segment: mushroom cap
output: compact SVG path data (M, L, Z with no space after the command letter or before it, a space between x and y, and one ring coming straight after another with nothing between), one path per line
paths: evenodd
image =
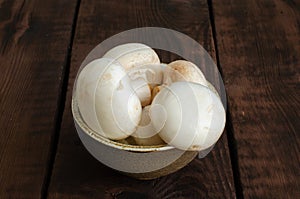
M208 148L214 144L219 138L224 130L225 122L225 110L217 94L209 89L208 87L199 84L188 82L175 82L168 87L164 87L155 97L151 106L159 106L162 110L158 110L158 112L165 112L165 118L161 118L163 114L152 111L150 117L155 128L162 128L159 132L160 137L167 143L177 148L184 150L203 150ZM160 117L160 119L155 119L156 117ZM163 124L159 121L164 121L164 124Z
M206 78L205 77L201 70L196 65L191 62L184 60L177 60L168 64L164 71L164 77L163 82L164 84L169 85L174 82L183 81L198 83L202 85L207 86Z
M76 95L80 112L84 120L88 125L92 129L101 135L111 139L122 139L127 137L134 132L141 118L141 104L130 84L130 80L122 66L111 59L101 58L93 61L86 65L80 73L76 83Z
M103 58L110 58L115 60L121 64L125 69L126 71L136 67L142 66L148 64L159 64L160 60L158 56L153 49L148 46L144 44L138 43L129 43L121 45L120 45L113 48L104 54Z

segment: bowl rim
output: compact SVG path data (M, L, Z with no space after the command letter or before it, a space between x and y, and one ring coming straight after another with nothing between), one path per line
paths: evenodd
M84 133L88 135L95 140L105 145L118 149L125 150L133 152L145 152L164 151L174 149L175 149L175 147L165 144L167 145L157 145L149 146L131 145L122 143L112 140L109 139L101 135L89 127L84 121L80 113L76 98L72 97L71 108L74 122L79 126ZM76 131L78 131L77 128Z

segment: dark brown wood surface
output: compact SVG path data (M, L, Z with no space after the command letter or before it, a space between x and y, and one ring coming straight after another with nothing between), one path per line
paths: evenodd
M300 198L300 176L299 123L300 107L299 99L300 81L300 2L290 0L246 1L230 0L221 1L203 0L172 0L168 1L152 0L107 1L85 0L38 1L0 0L0 198L175 198ZM200 43L217 62L223 74L228 98L228 113L226 130L212 152L205 159L196 159L187 166L176 173L150 181L136 180L123 175L105 166L92 157L83 146L75 130L70 107L73 84L78 69L87 54L98 44L109 37L122 31L143 26L156 26L170 28L186 34ZM163 51L157 51L164 62L170 62L178 57Z
M49 190L49 198L89 198L93 197L104 198L234 198L235 196L233 177L228 150L226 133L222 138L213 151L208 157L202 160L194 160L190 165L176 173L155 180L145 181L141 181L130 178L104 166L97 161L85 150L78 137L75 130L70 109L71 95L74 79L78 69L81 63L89 51L106 38L127 29L144 26L161 26L171 28L188 34L199 42L213 54L213 45L209 19L208 5L206 1L187 1L183 4L177 1L172 0L167 2L157 1L142 1L144 2L130 1L125 4L121 4L117 1L82 1L79 12L76 31L73 48L67 97L57 153ZM174 57L161 53L163 61L168 62ZM107 15L107 13L112 13L118 7L116 16Z
M275 0L271 1L231 1L214 1L214 15L219 56L228 96L229 107L231 115L232 129L236 143L241 186L241 190L245 198L300 198L300 153L299 148L300 138L299 134L300 128L300 103L299 99L300 93L300 18L300 2Z
M45 188L48 179L50 162L53 150L52 140L55 135L61 97L62 83L64 72L66 65L68 49L70 42L74 14L75 12L76 1L4 1L0 0L0 107L0 198L40 198Z

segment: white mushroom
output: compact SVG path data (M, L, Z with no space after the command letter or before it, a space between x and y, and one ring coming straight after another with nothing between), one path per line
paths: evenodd
M163 72L167 65L162 63L160 64L148 64L143 66L132 68L132 69L128 71L128 75L132 81L133 80L140 78L144 79L148 84L152 87L159 85L161 85L163 82Z
M83 68L78 77L76 85L76 95L80 112L84 120L89 127L101 135L111 139L122 139L127 137L134 132L141 118L141 104L131 85L131 82L124 69L121 65L115 62L112 59L102 58L91 62Z
M103 57L106 58L110 58L121 64L128 73L129 76L132 81L132 84L143 106L150 104L151 100L151 89L144 84L151 82L157 81L162 82L162 71L160 68L160 61L158 56L153 49L148 46L144 44L138 43L128 43L121 45L117 46L108 51Z
M159 137L158 133L151 122L150 116L149 113L151 106L145 106L142 111L142 115L141 120L138 127L137 128L136 132L132 134L133 137L135 141L138 145L146 146L155 145L161 145L166 143Z
M110 58L115 60L121 64L125 69L127 71L133 68L138 67L145 65L152 64L159 64L160 60L158 56L153 49L148 46L144 44L138 43L128 43L126 44L120 45L113 48L106 52L103 58Z
M142 102L142 106L145 106L150 104L153 98L152 94L152 90L155 86L160 85L162 84L163 76L163 71L166 66L166 64L148 64L150 65L146 65L138 67L132 68L132 69L128 71L128 75L132 81L133 83L131 84L135 85L139 85L139 89L137 89L133 88L136 90L140 100ZM145 82L140 82L143 81Z
M183 81L185 81L197 83L207 86L206 78L202 72L196 65L191 62L183 60L178 60L172 62L168 64L164 71L164 76L163 83L167 85L169 85L174 82Z
M222 133L225 125L225 111L218 95L207 87L199 84L188 82L176 82L167 87L163 88L156 96L153 101L151 106L159 106L162 110L157 110L155 111L151 109L151 120L154 126L159 132L160 137L167 143L177 148L184 150L204 150L211 146L218 140ZM160 114L166 111L165 118L162 118L164 114Z

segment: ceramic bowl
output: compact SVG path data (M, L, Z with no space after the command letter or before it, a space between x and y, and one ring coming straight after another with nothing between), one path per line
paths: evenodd
M99 161L107 166L112 168L125 174L140 179L152 179L166 175L174 172L185 166L197 156L198 152L192 151L183 151L167 145L149 146L142 146L123 144L106 138L98 134L87 126L80 114L76 99L72 99L72 111L76 129L83 144L89 152L92 155Z
M90 154L94 156L98 161L111 168L138 179L152 179L167 175L176 171L187 165L190 162L198 155L199 159L205 157L212 149L214 145L209 148L202 151L186 151L180 150L168 145L146 146L141 146L125 144L111 140L100 135L91 129L84 121L79 111L78 105L75 97L73 95L72 104L72 111L76 129L79 136L83 144ZM208 87L217 93L214 87L208 82Z

